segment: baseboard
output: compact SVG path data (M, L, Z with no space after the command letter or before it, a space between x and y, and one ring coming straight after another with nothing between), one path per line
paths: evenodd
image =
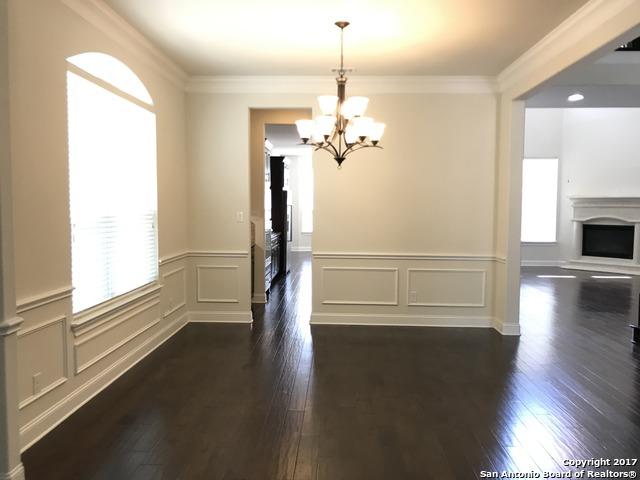
M22 463L21 463L9 472L5 473L0 473L0 480L25 480L25 473L24 468Z
M556 260L521 260L521 267L560 267L564 265L566 261Z
M504 323L495 317L492 327L496 330L496 331L505 336L520 336L521 332L519 323Z
M199 311L189 312L189 323L253 323L252 311L230 312Z
M115 362L104 370L83 384L68 395L33 419L20 429L21 439L27 438L21 450L23 452L33 445L96 396L118 379L179 331L187 324L187 314L183 314L159 332ZM114 373L118 368L126 365L121 371ZM140 357L134 358L141 353Z
M267 303L267 298L266 293L261 293L263 294L254 294L252 297L251 303L258 303L263 304Z
M442 316L420 315L405 315L351 314L312 313L310 324L369 326L414 326L437 327L461 327L490 328L494 325L492 317L469 316Z

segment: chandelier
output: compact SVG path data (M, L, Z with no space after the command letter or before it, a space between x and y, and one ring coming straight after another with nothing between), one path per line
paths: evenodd
M384 123L375 122L373 118L364 116L369 100L367 97L357 96L346 98L347 71L344 67L344 30L350 23L346 21L339 21L334 24L339 27L341 39L340 67L337 71L337 96L329 95L318 96L318 100L322 114L311 120L306 119L296 121L297 130L303 144L315 147L315 151L324 150L332 154L340 169L347 156L356 151L366 148L383 148L378 145L384 132L385 127Z

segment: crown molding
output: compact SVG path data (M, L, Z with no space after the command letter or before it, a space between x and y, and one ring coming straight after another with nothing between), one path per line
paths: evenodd
M497 84L494 78L482 76L356 76L349 79L348 84L351 92L359 92L371 94L433 93L470 94L497 94ZM276 94L285 93L316 94L323 91L333 91L335 87L335 81L331 75L325 76L194 76L189 79L186 86L187 93L226 93L230 94L263 93L272 93Z
M159 49L118 14L102 0L60 0L64 4L77 14L131 52L140 60L152 68L179 88L184 90L188 75L169 57Z
M628 29L633 28L640 19L640 8L635 19L627 14L626 10L631 6L640 7L639 0L591 0L580 8L502 71L497 77L497 81L500 92L512 91L514 97L524 94L527 90L535 86L548 78L539 79L539 74L552 65L556 70L550 76L561 71L574 61L593 52L594 48L593 43L581 45L585 38L596 37L600 44L596 49L613 40L625 30L624 26L616 28L604 27L609 23L628 23ZM563 61L561 56L577 46L582 48L584 52L575 52L571 57L570 61ZM612 37L603 39L603 35Z

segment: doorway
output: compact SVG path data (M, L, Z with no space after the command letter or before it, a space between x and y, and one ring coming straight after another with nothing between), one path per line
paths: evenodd
M640 66L638 51L614 46L562 72L526 98L524 117L524 147L522 163L522 198L520 266L520 321L523 334L548 335L562 331L584 337L583 343L597 350L606 350L605 343L615 341L621 345L628 344L631 338L630 324L638 324L638 298L640 291L640 187L636 180L640 174L640 166L636 153L640 147L640 140L633 125L640 123L640 84L635 73Z
M311 239L313 228L313 181L312 152L310 147L301 145L295 124L296 120L311 117L311 109L251 109L251 191L252 255L252 304L267 303L275 286L281 284L286 286L289 277L308 262L310 266ZM308 282L310 298L311 277Z

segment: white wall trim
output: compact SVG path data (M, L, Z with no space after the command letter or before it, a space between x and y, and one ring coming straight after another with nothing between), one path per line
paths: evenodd
M188 75L172 60L118 14L102 0L62 0L62 2L77 14L118 43L129 50L141 61L151 67L180 89L184 90Z
M636 276L640 275L640 269L638 266L621 264L617 265L609 262L599 262L597 257L584 257L589 258L593 260L585 260L581 259L569 261L563 264L561 268L568 270L574 270L591 272L608 273L627 275L632 275Z
M65 384L68 380L68 376L63 376L48 385L35 395L32 395L19 402L18 409L22 410L31 404L43 397L57 388Z
M163 274L162 273L163 286L165 282L165 279L171 276L176 275L180 273L183 275L182 282L182 287L183 301L174 306L169 305L170 308L166 311L162 313L162 318L166 318L183 308L186 307L187 290L186 281L186 267L182 266Z
M0 480L25 480L25 471L22 462L9 472L0 474Z
M17 334L18 338L30 335L38 331L58 323L64 323L67 319L66 315L61 315L33 326L26 328L21 329Z
M292 247L291 251L292 250L294 252L311 252L313 248L309 247Z
M322 267L322 280L323 286L322 291L325 292L324 283L324 272L329 271L350 271L389 272L394 273L394 300L390 301L374 300L370 301L364 300L334 300L323 298L322 304L329 305L370 305L391 306L395 306L399 305L399 268L367 267Z
M561 260L521 260L521 266L524 267L561 267L565 262Z
M21 452L25 451L110 385L179 331L187 324L187 314L185 314L132 350L62 399L20 428L20 434L22 438L41 425L50 422L21 448ZM128 362L140 352L147 348L156 341L156 346L143 353L140 357L136 359L126 368L119 372L111 379L103 380L121 365ZM89 390L98 384L95 392ZM99 382L104 382L101 386ZM158 342L164 336L165 338Z
M266 304L267 302L267 298L266 293L257 293L252 296L252 298L251 302L254 303Z
M138 307L148 300L154 300L158 299L160 295L161 286L155 282L118 297L116 297L93 308L89 309L74 316L71 326L74 336L79 336L101 325L105 322L117 315L125 313Z
M580 39L592 34L635 2L635 0L591 0L575 12L502 71L497 77L497 83L501 92L514 88L517 84L536 77L535 73L542 70L544 66L552 65L560 55L580 42ZM565 65L556 62L559 71L565 68ZM525 92L517 92L516 96Z
M407 268L407 306L414 306L437 307L471 307L482 308L486 307L486 287L487 271L480 269L458 269L414 268ZM471 273L482 273L482 284L481 293L482 301L478 303L448 303L436 302L432 303L422 302L411 302L410 297L411 283L410 278L412 272L448 272Z
M492 255L474 255L452 254L436 254L414 253L387 253L365 252L312 252L312 258L317 259L358 259L381 260L432 260L455 261L480 261L485 262L498 261L501 259Z
M504 323L495 317L492 326L496 331L504 336L520 336L521 332L520 323Z
M317 325L346 325L369 326L414 326L437 327L465 327L492 328L494 323L492 317L478 316L456 316L434 315L396 315L347 313L312 313L310 323Z
M170 263L184 259L188 257L190 252L186 251L182 251L180 252L174 253L166 256L159 259L159 264L160 266L164 266Z
M225 257L234 258L245 258L249 256L249 252L245 251L182 251L164 257L159 260L159 265L164 266L170 263L180 260L193 257L193 258L202 257L221 258Z
M51 319L30 327L18 331L17 336L20 338L31 335L49 327L59 324L62 326L62 346L63 352L61 360L62 364L62 376L43 388L36 394L31 395L23 400L19 402L18 408L21 410L43 397L60 386L66 383L69 377L67 338L67 331L66 327L67 315L60 315Z
M233 311L229 312L215 311L192 311L188 314L190 323L253 323L252 311Z
M190 251L188 254L189 257L206 257L217 258L221 257L238 258L245 258L249 257L249 251Z
M78 375L107 357L136 338L160 323L160 318L157 318L134 332L104 351L81 364L79 363L77 353L75 356L75 374Z
M355 76L349 79L350 89L371 94L400 93L404 94L415 93L488 94L497 94L497 84L494 78L485 76ZM335 85L335 81L330 75L325 76L191 76L186 85L186 91L192 93L308 93L315 94Z
M51 290L43 293L17 300L16 312L19 314L68 298L72 296L73 286L67 286L62 288Z
M106 321L99 324L95 324L89 329L85 329L81 332L76 332L73 336L80 339L75 342L76 347L80 346L102 335L133 318L149 310L159 306L160 302L159 297L153 297L149 300L129 308L125 311L119 312L112 316L105 318Z
M85 362L81 364L78 357L78 348L90 341L102 335L128 320L159 305L159 302L149 304L144 308L107 326L107 327L84 338L75 343L74 348L74 356L75 374L77 375L96 364L145 332L157 325L161 321L159 317L155 318L118 342L109 347Z
M239 272L239 265L196 265L196 299L198 303L240 303L239 298L208 298L202 297L200 293L201 279L201 270L234 270ZM236 285L236 296L238 293L238 285Z

